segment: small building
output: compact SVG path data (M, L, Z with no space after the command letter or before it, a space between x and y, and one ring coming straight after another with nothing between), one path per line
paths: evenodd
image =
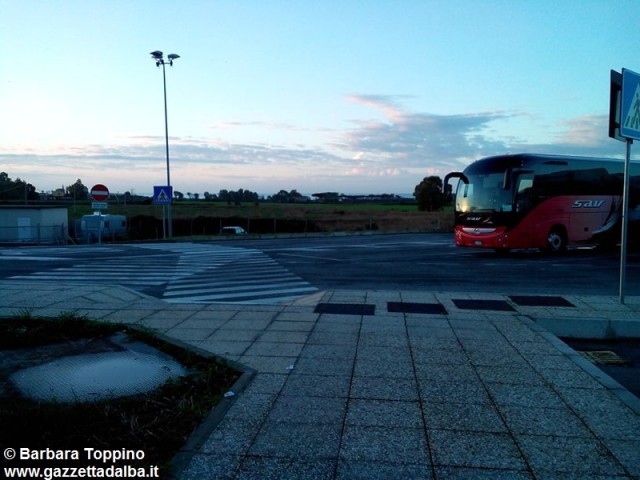
M66 244L68 237L68 211L67 207L50 206L12 205L10 206L0 206L0 243L39 244Z

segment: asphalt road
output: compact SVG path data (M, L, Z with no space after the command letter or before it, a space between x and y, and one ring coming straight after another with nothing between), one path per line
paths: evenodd
M499 255L492 251L454 247L451 234L395 234L265 240L255 241L247 240L233 241L232 245L247 245L261 250L298 275L321 289L372 289L462 291L505 293L536 293L610 295L619 295L620 260L618 254L598 252L592 249L573 249L562 255L546 255L534 250ZM640 253L628 254L627 262L625 295L640 294Z
M603 253L587 249L577 249L558 256L546 255L536 251L517 251L502 256L490 251L454 247L451 234L380 234L370 235L303 237L268 239L229 239L210 242L218 246L240 247L259 250L293 273L320 289L378 289L488 292L508 294L550 294L619 295L619 255L615 253ZM162 265L172 254L144 244L112 245L77 246L7 247L0 248L0 278L88 263L147 258L149 264ZM640 294L640 253L629 253L627 261L625 295Z

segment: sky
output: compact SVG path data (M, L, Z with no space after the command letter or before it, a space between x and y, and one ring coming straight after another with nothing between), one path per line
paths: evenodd
M166 65L166 77L171 186L185 194L244 189L268 196L279 191L411 194L424 177L458 171L476 159L498 154L526 152L624 157L624 143L608 138L610 69L639 71L640 3L636 0L186 0L0 0L0 170L33 184L38 191L48 191L80 181L89 187L100 182L113 193L151 194L154 186L167 185L162 67L157 68L149 53L156 50L180 55L172 67Z

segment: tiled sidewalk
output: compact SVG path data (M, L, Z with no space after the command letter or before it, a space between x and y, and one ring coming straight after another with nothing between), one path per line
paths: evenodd
M237 341L247 349L229 349L229 355L259 372L179 477L185 479L273 479L486 478L565 478L606 477L629 478L640 475L640 402L526 317L502 312L437 315L382 313L367 315L316 314L308 307L292 307L267 311L244 310L238 322L227 324L237 337L242 331L254 339ZM324 297L328 303L364 303L376 305L378 312L388 301L403 301L398 295L381 292L335 292ZM254 320L265 326L262 331L251 330ZM209 337L198 344L210 348ZM165 333L178 334L180 326Z
M143 324L182 341L250 367L258 373L245 389L225 401L231 407L198 447L178 475L178 479L286 479L577 478L640 478L640 401L549 333L535 318L553 320L567 328L609 328L632 333L640 323L640 304L635 296L625 306L608 297L565 297L573 307L522 306L505 296L446 293L329 291L309 304L278 306L222 305L169 305L125 289L86 286L83 290L47 287L22 292L19 285L1 284L0 313L7 315L28 307L35 316L75 310L93 318ZM316 304L374 306L358 313L322 313ZM438 303L445 313L412 313L404 311ZM459 308L471 299L479 309ZM483 310L488 305L498 310Z

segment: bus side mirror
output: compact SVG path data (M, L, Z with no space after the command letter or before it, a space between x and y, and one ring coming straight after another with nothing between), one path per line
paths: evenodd
M464 184L468 185L469 181L465 174L461 172L451 172L444 177L442 189L442 193L445 194L447 193L446 188L447 190L448 183L451 178L459 178Z
M511 186L513 173L514 169L513 168L509 168L505 170L503 178L503 184L502 188L505 190L510 190Z

